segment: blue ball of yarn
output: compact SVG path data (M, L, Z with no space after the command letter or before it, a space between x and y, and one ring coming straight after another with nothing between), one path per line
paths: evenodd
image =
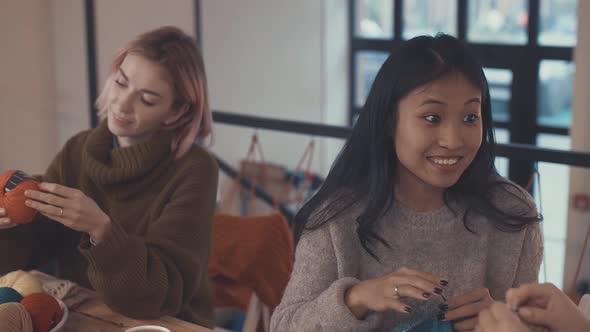
M392 332L405 332L409 331L414 332L453 332L452 324L448 321L439 321L436 319L427 319L421 321L407 322L398 326L394 328Z
M8 287L0 287L0 304L8 303L11 302L15 302L20 303L20 302L23 298L23 297L19 292L12 288Z

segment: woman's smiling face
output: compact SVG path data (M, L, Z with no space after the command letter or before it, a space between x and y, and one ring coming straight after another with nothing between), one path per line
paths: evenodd
M398 159L397 177L403 183L429 186L436 190L446 189L454 185L476 156L482 143L483 130L481 117L482 91L473 84L461 72L451 72L443 77L415 89L401 99L398 106L396 126L393 133L395 149Z

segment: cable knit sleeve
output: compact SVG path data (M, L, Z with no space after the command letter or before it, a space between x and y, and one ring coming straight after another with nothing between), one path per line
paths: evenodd
M304 234L299 243L296 252L294 269L280 305L276 308L271 321L271 331L346 331L367 330L376 327L376 322L369 317L365 320L357 320L344 302L344 293L350 287L358 283L358 279L350 277L340 277L338 271L338 263L328 225L323 228Z
M134 318L155 318L167 315L178 316L205 326L212 326L211 294L207 271L211 240L212 223L215 205L218 176L217 165L211 156L200 158L197 164L187 169L178 170L177 180L169 185L175 188L167 203L149 224L145 235L137 235L126 231L121 220L112 219L112 229L96 247L86 248L81 246L80 250L89 262L87 273L91 285L103 296L105 303L117 311ZM197 306L203 309L196 312L207 312L207 316L193 317L190 312L181 312L182 308L192 299L197 299L198 303L191 302L192 307Z

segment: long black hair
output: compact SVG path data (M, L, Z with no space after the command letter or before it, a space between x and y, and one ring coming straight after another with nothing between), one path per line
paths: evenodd
M300 210L295 217L295 237L298 241L304 231L317 229L362 200L365 204L360 215L356 216L357 234L364 249L375 258L372 248L375 241L388 245L375 231L375 222L390 209L394 200L394 181L398 160L391 135L396 125L396 114L400 99L416 88L438 79L451 72L459 72L482 91L482 120L483 132L482 143L474 159L456 183L445 191L444 199L447 206L450 198L462 200L468 208L463 218L465 227L470 230L467 220L468 213L479 213L492 219L496 227L504 231L519 231L527 224L542 220L532 204L527 204L525 196L517 194L521 189L499 177L494 164L495 157L494 148L495 144L488 84L481 65L462 42L452 36L440 34L435 37L425 36L416 37L405 42L392 52L380 69L374 81L363 109L352 132L334 163L322 187ZM493 204L494 190L498 188L512 194L531 210L523 213L503 210Z

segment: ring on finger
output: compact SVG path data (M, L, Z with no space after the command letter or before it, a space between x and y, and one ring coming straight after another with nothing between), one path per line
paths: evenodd
M400 297L399 293L399 289L398 286L394 286L394 295L397 299L398 298Z
M63 216L64 211L63 208L60 208L58 216L59 214L60 217Z

